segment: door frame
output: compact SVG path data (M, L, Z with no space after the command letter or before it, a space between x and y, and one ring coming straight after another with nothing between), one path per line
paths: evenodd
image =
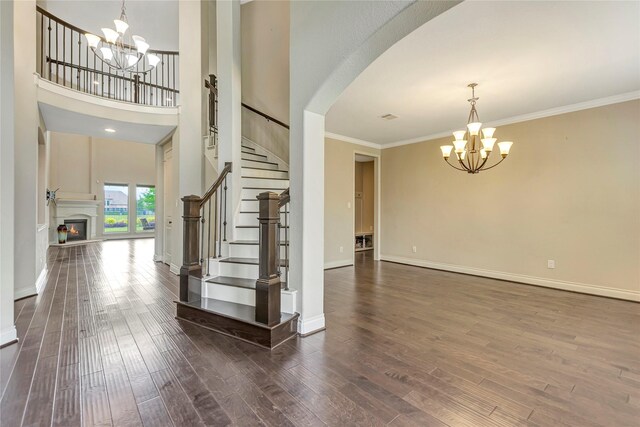
M373 252L374 260L380 261L380 249L381 243L380 229L381 217L380 212L381 178L381 158L380 154L376 154L363 150L354 149L352 159L352 171L351 175L352 183L352 216L351 227L352 245L355 238L355 222L356 211L355 207L356 203L355 198L355 171L356 155L361 155L373 158L374 164L374 232L373 236L374 246ZM353 265L355 262L355 251L353 247L351 248Z

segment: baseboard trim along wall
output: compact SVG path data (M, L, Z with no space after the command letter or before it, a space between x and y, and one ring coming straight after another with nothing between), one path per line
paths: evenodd
M325 270L330 269L345 267L354 265L352 260L338 260L340 261L325 262L324 267Z
M180 273L180 267L172 263L170 265L170 272L176 275L179 275Z
M36 282L36 291L39 295L40 294L44 287L46 283L48 268L45 266L40 273L40 274Z
M509 281L525 284L581 293L633 301L640 302L640 291L632 291L587 284L550 279L504 272L467 267L455 265L389 255L381 255L380 260L433 269L453 272Z
M315 316L308 319L299 319L298 324L298 333L303 336L307 336L312 334L316 332L319 332L325 329L325 317L323 313L319 315Z
M0 332L0 347L11 344L15 342L17 342L17 331L14 325L11 325L11 326Z
M163 255L155 254L154 255L154 262L163 262Z
M36 289L35 288L29 287L30 288L26 288L15 290L14 293L14 301L37 295L38 293Z

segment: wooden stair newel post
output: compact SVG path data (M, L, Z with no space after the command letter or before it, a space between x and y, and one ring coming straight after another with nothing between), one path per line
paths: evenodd
M202 268L200 264L199 250L200 205L201 199L199 196L191 195L182 198L184 206L184 213L183 218L184 222L183 233L183 264L180 270L180 301L185 302L198 301L201 297L201 284Z
M258 195L259 209L259 277L256 283L256 302L255 313L256 321L271 326L280 323L281 317L281 286L279 272L279 256L278 228L280 219L279 208L279 195L272 192L265 192Z

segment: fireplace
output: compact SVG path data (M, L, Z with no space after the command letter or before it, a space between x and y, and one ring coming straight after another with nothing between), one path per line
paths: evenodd
M70 242L82 240L87 240L87 219L64 219L64 225L68 228L67 235L67 242Z

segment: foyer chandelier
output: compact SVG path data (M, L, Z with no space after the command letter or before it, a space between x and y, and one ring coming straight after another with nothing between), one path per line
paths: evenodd
M96 56L99 58L111 68L117 71L138 74L143 74L155 68L160 61L159 57L152 53L147 53L149 45L143 37L136 35L131 36L126 32L129 28L128 20L126 14L125 0L122 1L120 18L113 21L115 25L115 30L111 28L101 28L105 38L89 33L84 34L89 46Z
M476 108L476 103L479 98L475 96L475 88L478 83L472 83L468 85L472 91L472 97L468 100L471 105L471 109L468 120L467 129L453 132L455 139L452 145L445 145L440 147L442 152L443 157L447 164L458 170L474 174L493 168L502 162L508 155L513 142L509 141L502 141L497 144L500 151L501 159L489 167L487 163L493 151L497 139L493 137L496 128L487 128L481 129L482 125L479 120L478 114ZM455 159L453 163L449 161L452 151L454 151ZM482 138L479 136L482 132Z

